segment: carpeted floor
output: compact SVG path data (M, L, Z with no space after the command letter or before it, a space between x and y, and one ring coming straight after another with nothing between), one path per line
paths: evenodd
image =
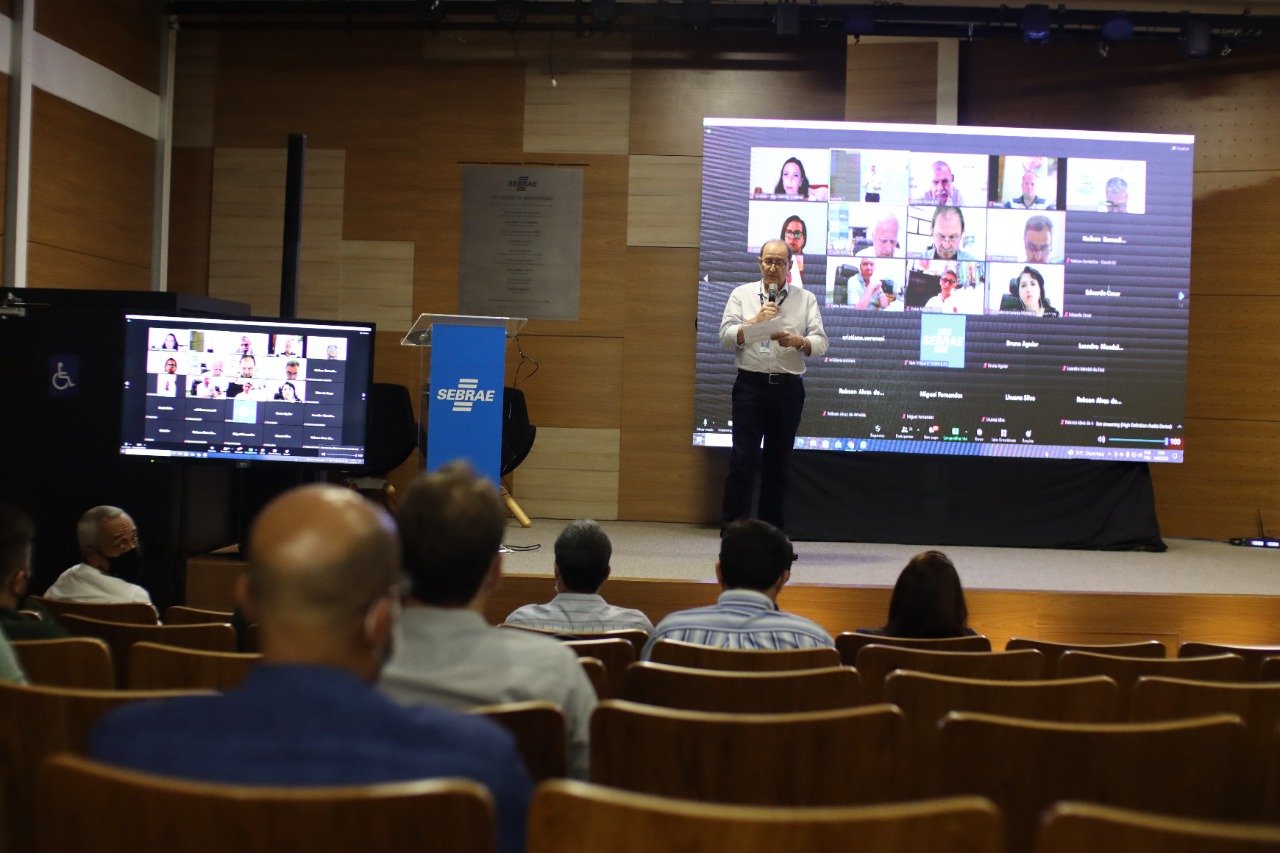
M1144 593L1174 593L1280 595L1280 550L1231 546L1221 542L1165 538L1168 550L1163 553L964 547L941 548L954 560L966 588ZM669 523L608 521L602 523L613 543L612 571L617 577L698 580L712 581L719 542L717 527ZM793 568L792 583L891 586L905 562L920 546L862 543L799 542L795 549L800 558ZM515 551L506 555L505 570L513 574L552 574L554 539L566 522L552 519L534 519L530 530L511 523L505 540L508 547L541 546L534 551Z

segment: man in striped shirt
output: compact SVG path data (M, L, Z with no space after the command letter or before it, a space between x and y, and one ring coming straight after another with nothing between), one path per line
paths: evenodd
M721 648L751 650L780 650L834 645L832 638L820 625L804 617L782 611L777 606L777 596L790 577L790 567L795 558L787 535L769 523L756 519L746 519L725 526L715 575L723 590L715 605L675 612L662 619L652 633L642 653L642 659L648 659L655 641L670 639Z
M603 529L595 520L579 519L566 526L554 543L556 598L545 604L529 604L516 609L504 620L508 624L545 631L572 633L589 633L634 630L652 631L653 626L648 617L639 610L611 605L597 592L610 574L611 542Z

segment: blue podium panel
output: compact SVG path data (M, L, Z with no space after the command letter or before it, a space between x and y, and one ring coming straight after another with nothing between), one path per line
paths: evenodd
M471 326L435 324L432 333L427 448L427 469L433 471L453 460L465 460L479 473L499 485L506 333L503 326Z

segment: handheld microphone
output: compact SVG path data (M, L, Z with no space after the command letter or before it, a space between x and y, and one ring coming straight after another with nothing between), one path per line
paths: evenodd
M768 301L771 303L776 303L778 290L777 285L771 282L768 286Z

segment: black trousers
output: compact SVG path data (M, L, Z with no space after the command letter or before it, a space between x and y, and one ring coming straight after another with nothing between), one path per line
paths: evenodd
M757 471L761 476L760 496L757 517L784 530L790 456L802 414L805 392L802 377L790 374L769 374L739 370L732 391L732 447L723 500L722 515L724 524L751 516L751 503Z

